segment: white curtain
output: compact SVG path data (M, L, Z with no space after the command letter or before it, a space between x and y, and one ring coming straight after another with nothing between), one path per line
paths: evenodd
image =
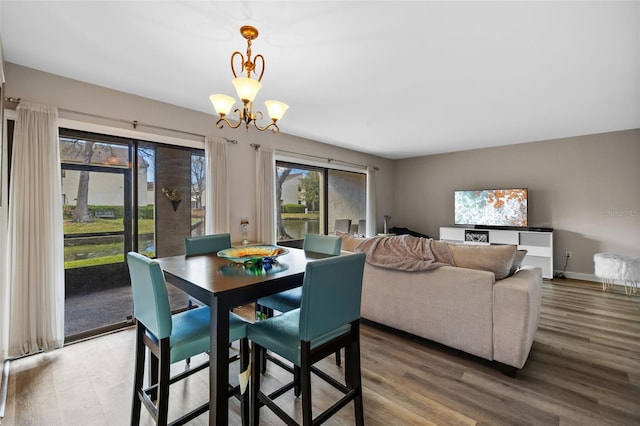
M205 141L206 175L206 234L211 234L226 233L230 232L229 182L228 177L227 150L227 142L222 139L207 139Z
M376 192L375 179L375 168L370 166L367 169L367 184L366 207L366 236L368 237L377 236L376 208L376 201L375 196Z
M18 106L14 137L8 209L8 232L6 260L10 302L8 356L15 356L63 347L64 341L64 255L61 178L57 116L57 109L22 101Z
M269 244L276 244L276 205L275 198L276 194L275 187L276 172L275 159L275 155L273 151L259 148L256 151L256 204L257 208L256 221L256 235L257 241Z

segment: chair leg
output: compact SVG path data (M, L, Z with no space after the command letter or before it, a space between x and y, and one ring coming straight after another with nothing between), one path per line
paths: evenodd
M345 382L345 386L351 390L354 386L353 381L354 375L353 366L354 368L353 357L353 349L351 344L345 346L345 365L344 372Z
M250 364L250 356L249 343L247 338L240 339L240 371L246 371ZM249 421L250 397L250 391L249 386L245 390L244 394L242 394L240 398L241 410L241 415L242 425L248 425Z
M131 426L137 426L140 424L141 410L141 401L138 394L139 390L143 388L144 366L146 351L143 341L144 330L140 324L136 322L136 337L135 356L134 379L133 394L131 418Z
M294 375L294 393L295 397L299 397L301 393L301 368L297 366L294 365L293 368L294 372L293 377Z
M251 391L250 395L251 399L250 407L251 421L251 425L255 426L259 425L259 418L260 402L258 396L260 389L260 377L262 373L259 371L260 363L262 359L262 348L258 345L252 342L251 360L252 364L251 381Z
M162 339L160 346L160 360L159 358L160 366L158 387L159 391L159 395L157 405L157 411L158 415L157 420L157 425L166 425L168 421L168 408L169 392L170 370L170 351L168 339Z
M191 310L193 307L193 302L191 298L192 297L188 297L187 308L187 310ZM190 358L186 358L186 360L185 361L187 366L190 366Z
M335 362L337 366L340 366L341 364L341 354L340 350L337 350L335 353Z
M360 426L364 426L364 418L363 401L361 376L360 351L359 334L351 345L352 348L350 356L352 364L349 369L352 377L350 387L357 390L357 393L354 400L354 410L356 425Z
M157 357L149 349L149 386L157 385L158 383L159 365L159 361ZM154 388L156 389L151 390L150 394L150 398L152 401L156 401L158 397L158 387Z
M256 305L259 309L262 315L261 315L263 319L273 317L273 309L265 307L261 305ZM261 350L262 355L260 361L260 370L261 374L265 374L266 370L267 361L266 356L266 349L262 351Z
M302 397L302 411L303 425L311 425L313 420L312 411L311 384L311 367L309 358L310 352L310 346L309 342L303 342L301 349L301 367L294 367L294 372L297 368L298 374L298 382L301 389Z

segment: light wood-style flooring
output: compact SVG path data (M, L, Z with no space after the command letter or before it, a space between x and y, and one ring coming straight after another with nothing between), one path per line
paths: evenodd
M393 333L366 323L362 325L362 371L364 390L365 422L369 425L640 425L640 295L625 296L623 287L603 294L600 284L573 280L556 280L543 282L543 303L540 324L528 362L515 378L506 377L490 363L432 342ZM7 411L1 425L65 425L125 425L129 423L132 379L134 332L130 329L67 346L63 349L18 360L11 363ZM194 406L207 397L209 372L205 371L173 386L170 403L172 412L178 413L185 405ZM314 408L330 405L335 394L333 389L315 381ZM351 403L327 423L334 425L353 424L353 408ZM273 386L289 377L270 363L265 381ZM288 393L283 397L288 411L297 413L301 402ZM342 372L330 356L319 365L338 377ZM230 404L230 424L239 424L239 405L234 400ZM263 407L261 412L264 425L282 424ZM194 421L196 425L206 425L209 417L205 414ZM143 424L151 424L148 415L143 410Z

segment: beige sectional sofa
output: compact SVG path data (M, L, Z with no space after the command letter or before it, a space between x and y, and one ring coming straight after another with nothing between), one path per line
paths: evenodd
M509 275L480 269L471 269L480 259L491 257L486 255L494 245L483 248L451 247L454 259L467 267L443 266L436 269L423 271L409 271L397 270L366 264L364 274L361 312L363 318L437 342L492 361L498 362L506 373L513 375L524 366L530 351L540 317L542 272L539 267L523 267L504 279L496 280L496 276ZM343 236L343 250L354 251L359 241Z

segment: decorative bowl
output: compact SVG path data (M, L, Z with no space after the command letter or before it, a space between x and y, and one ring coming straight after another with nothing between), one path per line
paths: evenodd
M223 266L219 269L222 274L226 276L264 276L288 270L288 265L279 262L265 264L260 260L244 264L231 262Z
M272 263L276 257L286 254L288 250L282 247L271 245L251 245L253 246L234 247L221 250L217 254L219 257L224 258L236 263L241 263L245 264L259 261L263 262Z

